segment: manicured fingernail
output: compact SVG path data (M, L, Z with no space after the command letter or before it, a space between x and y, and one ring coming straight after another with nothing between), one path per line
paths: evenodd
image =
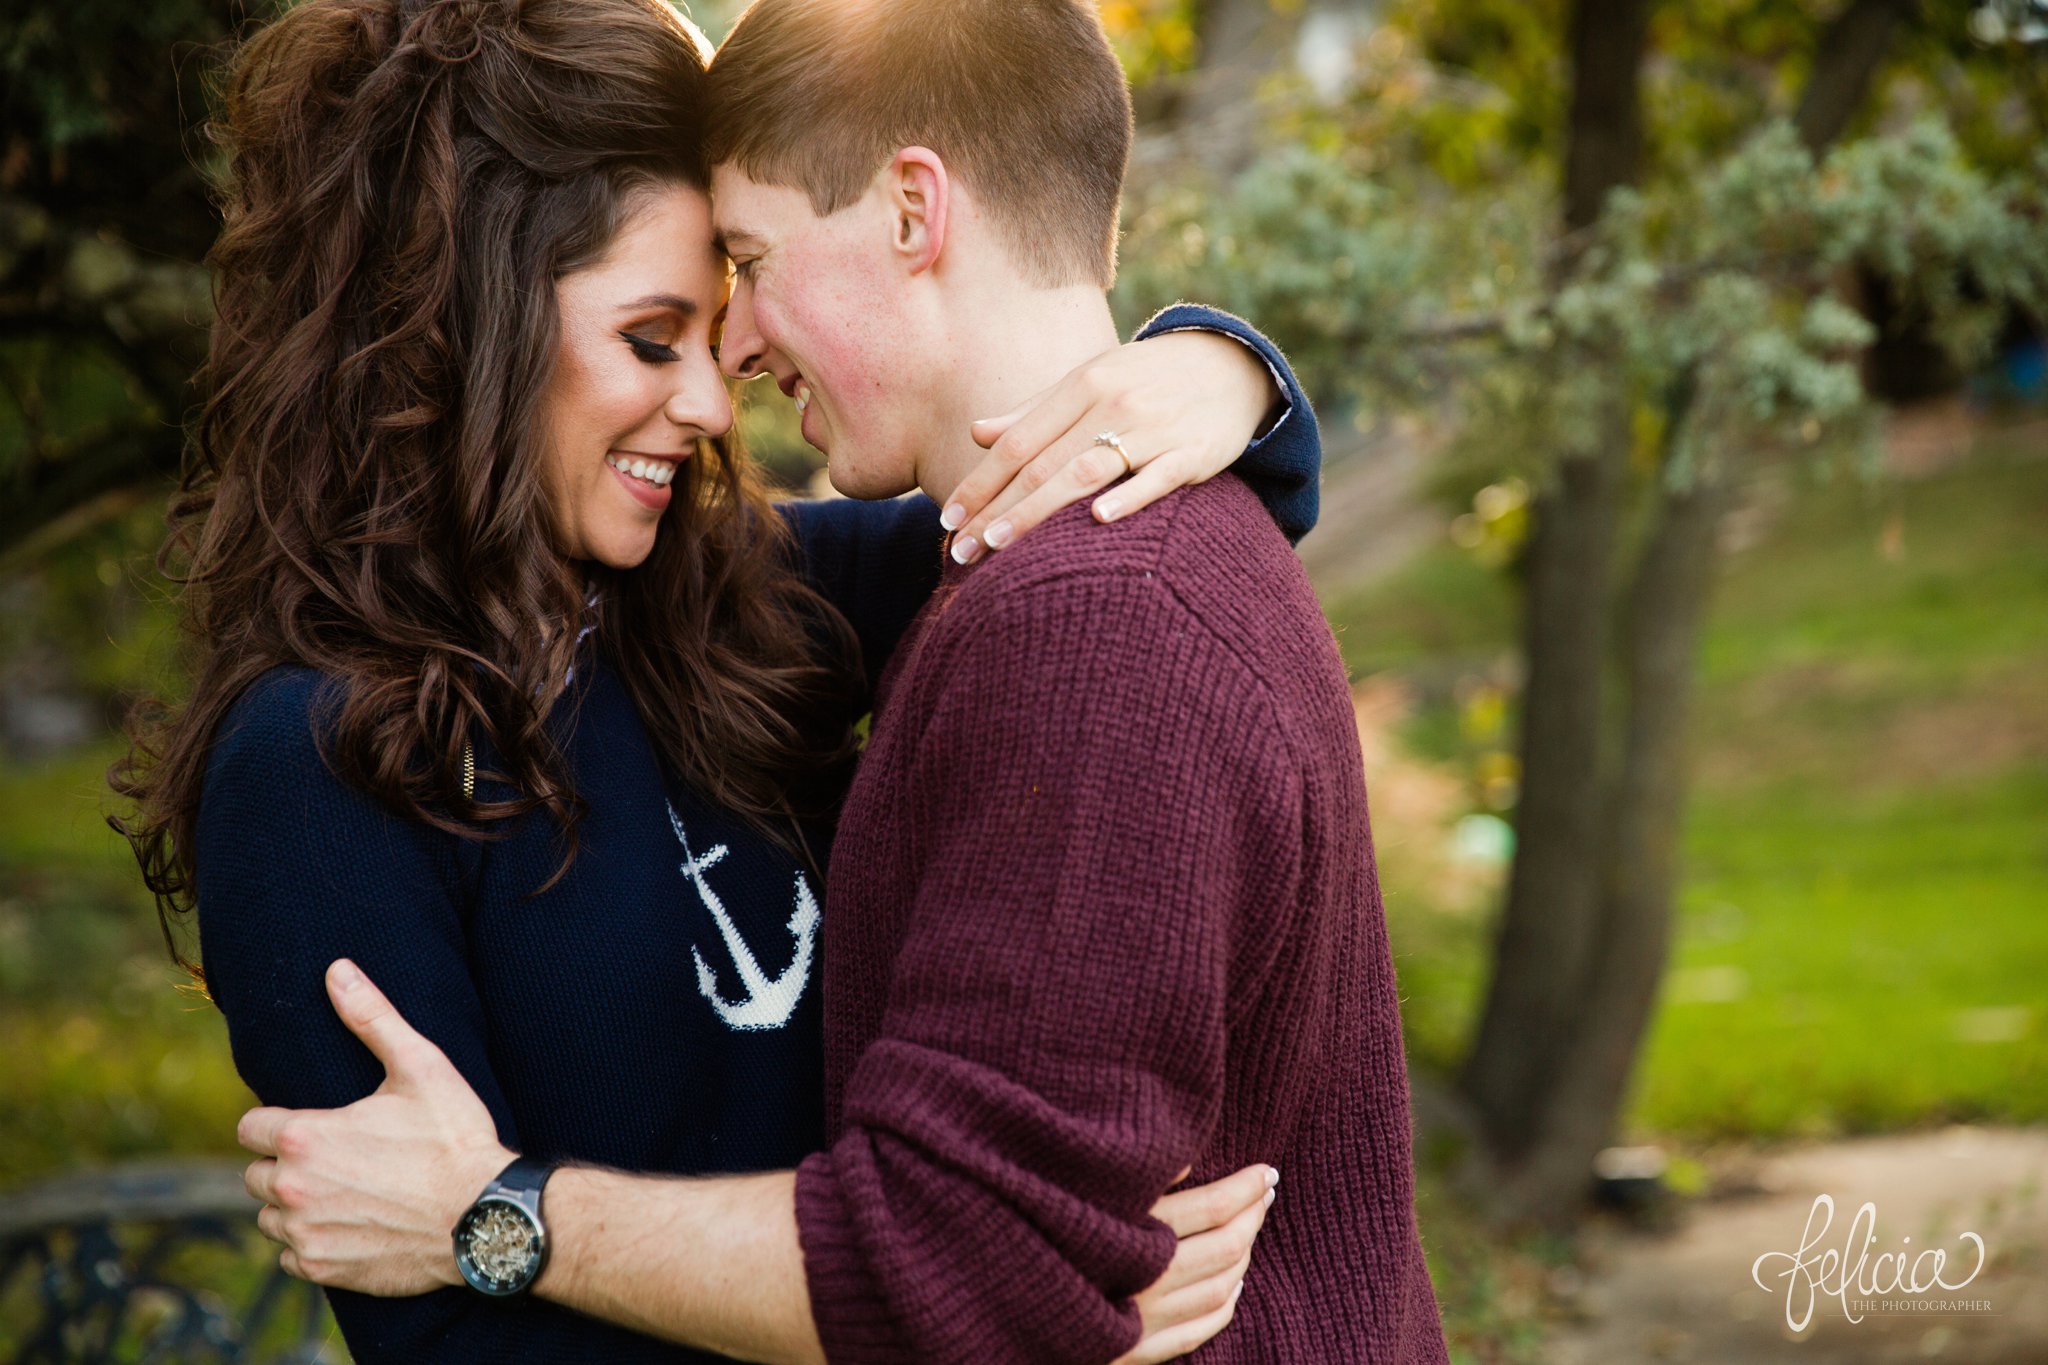
M353 990L364 981L363 974L351 961L344 959L337 961L332 970L335 982L338 988L344 992Z
M1277 1190L1269 1188L1263 1198L1263 1203L1265 1207L1270 1207L1276 1199L1277 1194Z
M955 541L952 548L952 556L956 562L964 565L972 562L981 553L981 547L973 536L966 536Z
M1269 1189L1277 1187L1280 1177L1277 1168L1268 1165L1266 1169L1265 1180Z
M986 544L992 549L1001 547L1010 541L1013 531L1012 524L1003 519L988 527L985 533Z
M1244 1281L1240 1280L1230 1296L1229 1304L1234 1305L1242 1295L1244 1288Z
M1106 496L1095 501L1093 507L1099 519L1106 522L1114 519L1122 511L1122 502L1114 496Z
M956 502L947 504L942 513L941 520L942 528L948 531L956 530L965 521L966 513L964 506Z

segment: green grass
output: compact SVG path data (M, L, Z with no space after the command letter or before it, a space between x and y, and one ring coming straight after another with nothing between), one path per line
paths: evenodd
M2048 462L2013 442L1946 476L1869 493L1849 486L1807 494L1767 544L1739 560L1723 585L1703 655L1699 790L1687 832L1688 867L1675 968L1647 1053L1636 1113L1647 1128L1708 1137L1858 1132L1958 1119L2048 1120L2048 793Z
M185 978L168 961L151 907L124 843L103 824L104 770L118 750L105 744L38 766L0 769L0 1035L8 1039L8 1063L0 1068L0 1186L54 1170L129 1156L170 1153L234 1153L234 1119L253 1101L232 1068L222 1021L207 1000L179 986Z
M1636 1114L1647 1127L1695 1136L1818 1135L1905 1127L1945 1119L2048 1120L2048 855L2048 772L2016 771L1997 778L1943 788L1829 796L1799 790L1703 803L1689 830L1691 855L1675 969L1648 1049Z
M1760 542L1726 565L1703 644L1693 790L1673 970L1640 1067L1631 1126L1680 1139L1819 1136L1964 1119L2048 1120L2048 800L2048 463L2011 438L1953 472L1921 482L1803 488ZM1461 750L1446 678L1483 669L1514 639L1509 585L1445 546L1387 582L1328 604L1353 669L1392 668L1420 680L1423 703L1404 738L1424 758L1454 758ZM1411 1046L1423 1066L1454 1066L1473 1022L1490 934L1484 922L1442 914L1401 884L1398 852L1384 869Z

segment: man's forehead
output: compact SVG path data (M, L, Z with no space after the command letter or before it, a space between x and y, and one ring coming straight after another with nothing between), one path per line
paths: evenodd
M712 178L712 223L715 242L730 256L735 250L757 250L801 227L804 219L811 217L809 200L799 188L756 182L736 167L728 164L715 168Z

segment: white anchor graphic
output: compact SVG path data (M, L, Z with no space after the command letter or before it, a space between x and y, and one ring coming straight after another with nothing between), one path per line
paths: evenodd
M686 856L680 870L690 877L703 904L713 917L748 994L738 1002L723 999L716 974L693 944L692 955L696 965L698 988L728 1026L738 1030L767 1030L781 1027L791 1017L806 987L821 912L801 870L795 876L795 909L786 925L798 945L793 960L777 978L768 978L702 873L725 857L729 849L723 843L713 846L700 858L692 852L684 827L670 804L668 817Z

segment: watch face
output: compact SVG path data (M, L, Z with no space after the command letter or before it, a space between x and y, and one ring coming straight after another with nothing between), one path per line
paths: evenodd
M539 1229L525 1210L509 1200L486 1198L473 1205L457 1226L455 1233L460 1271L472 1286L486 1294L512 1294L526 1287L537 1272L542 1245Z

